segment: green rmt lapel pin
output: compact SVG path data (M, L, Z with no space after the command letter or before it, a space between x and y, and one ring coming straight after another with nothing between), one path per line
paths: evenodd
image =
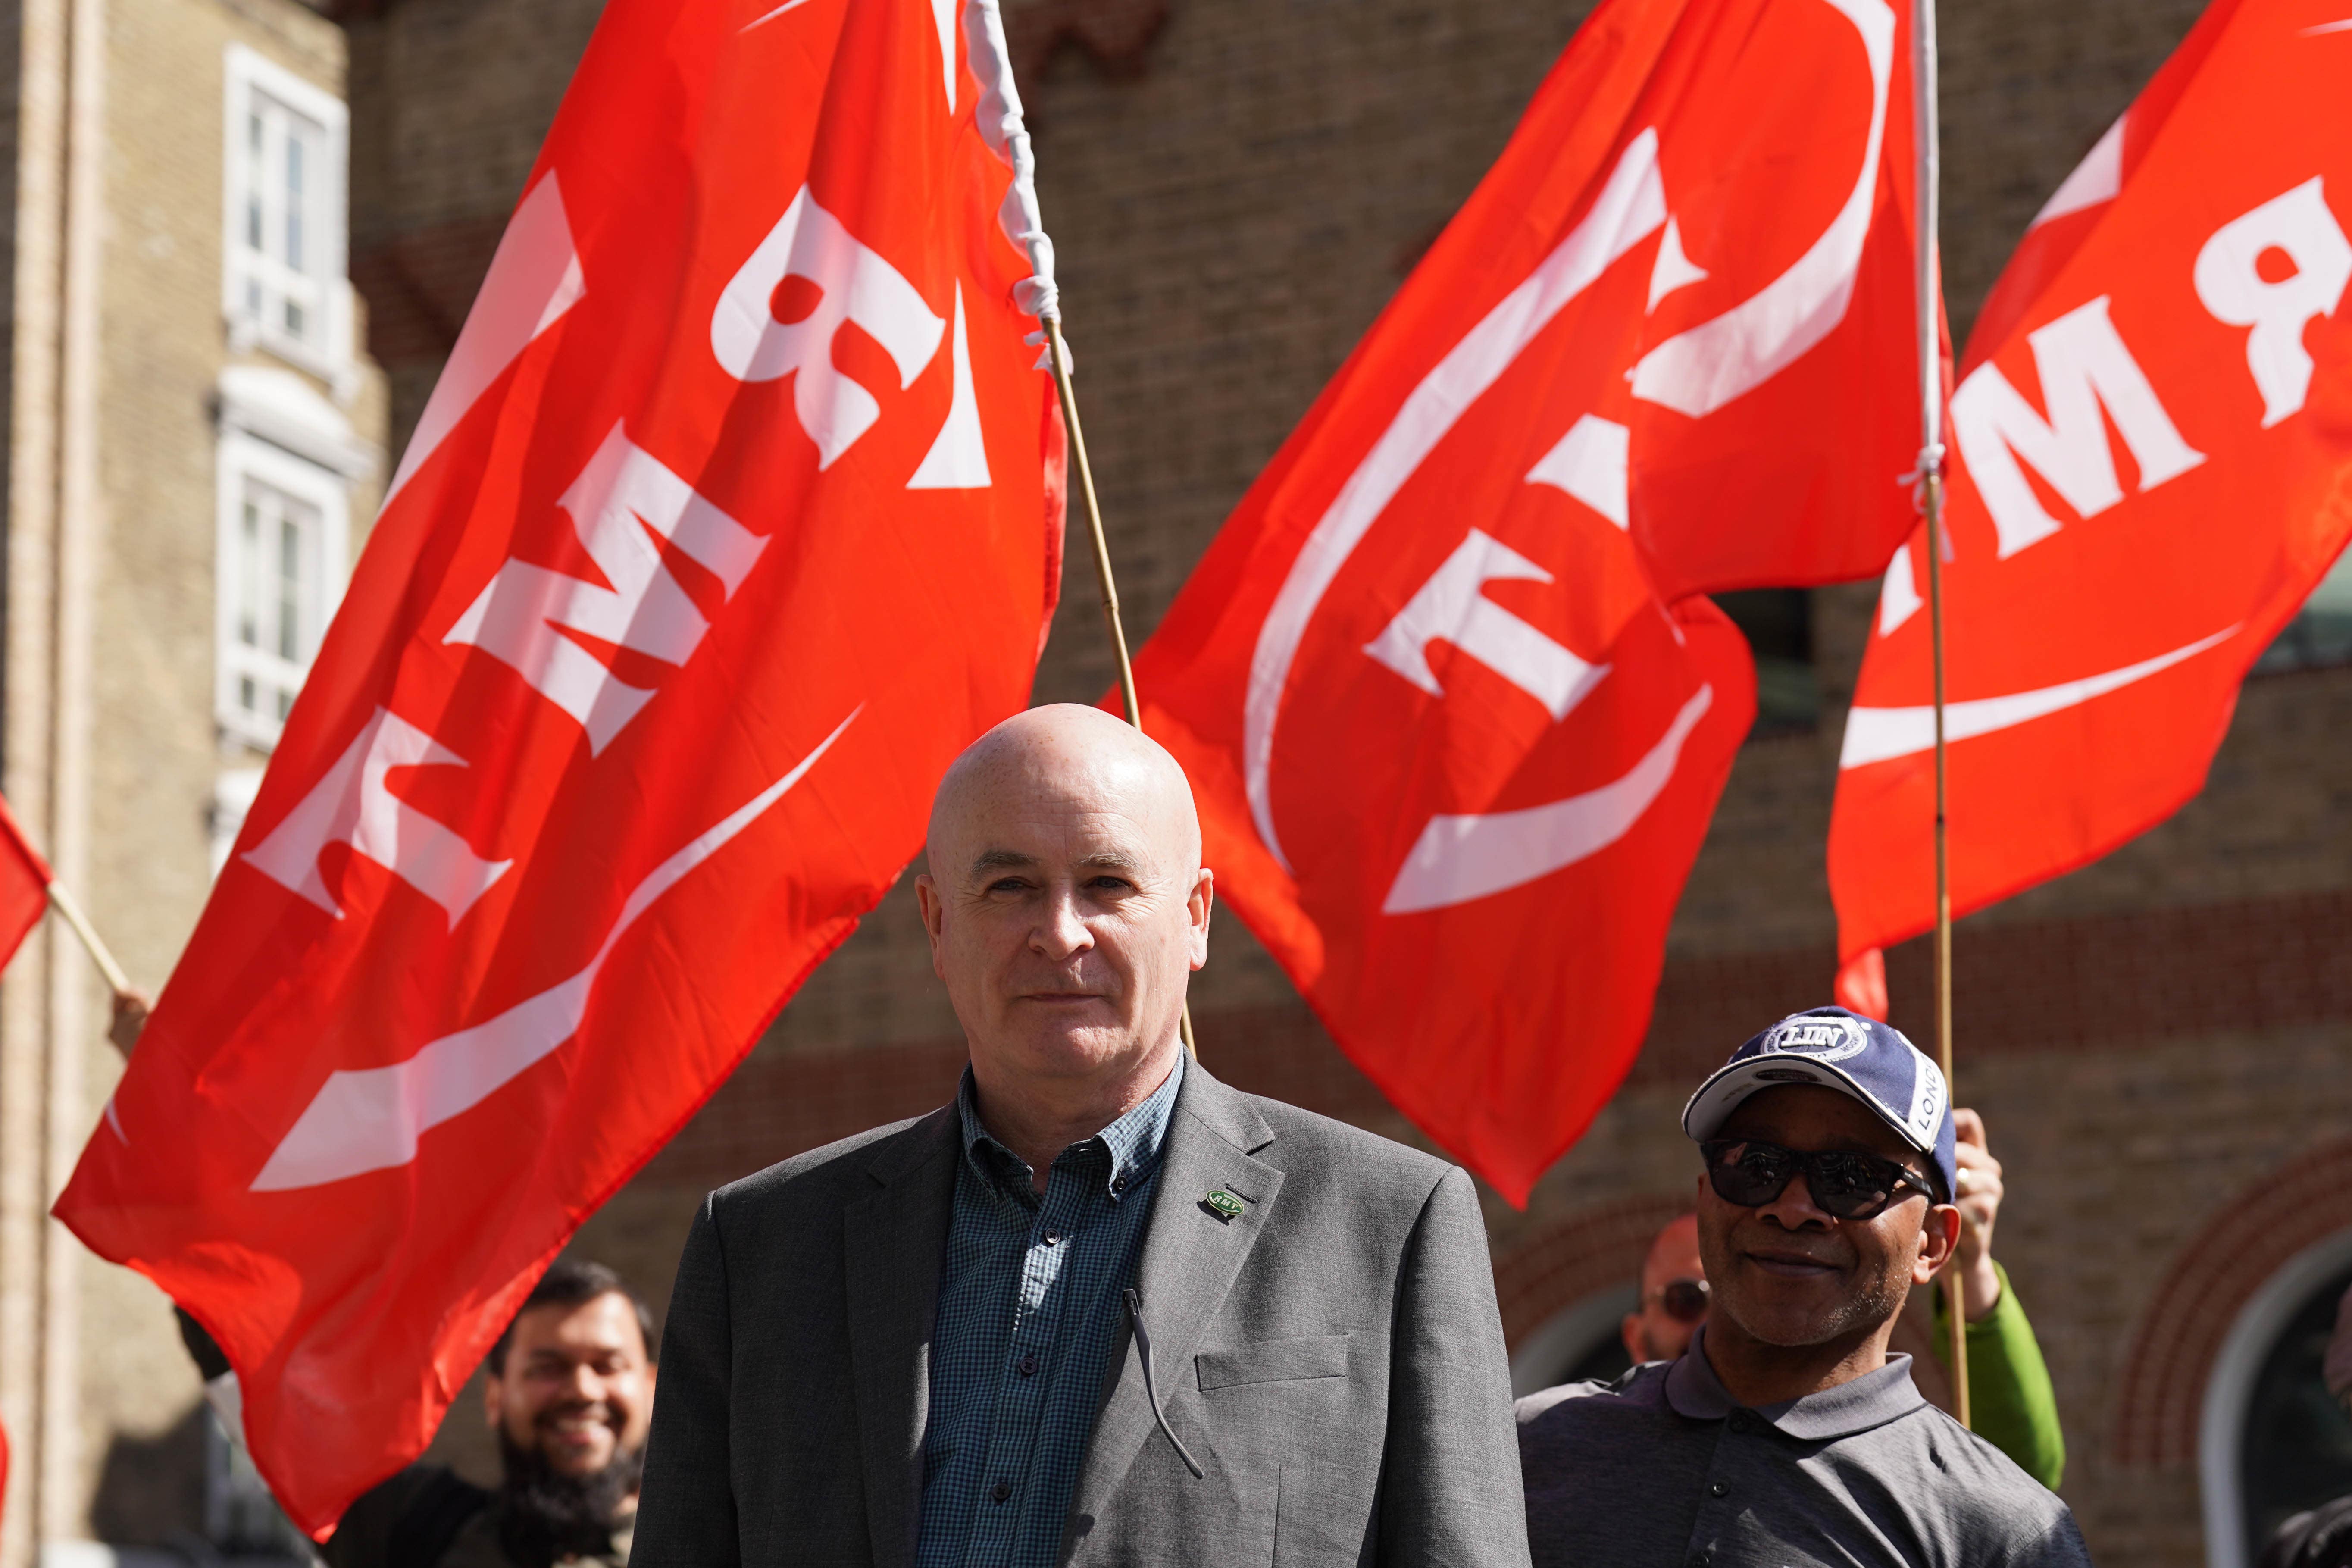
M1243 1212L1242 1201L1227 1191L1217 1189L1209 1192L1202 1201L1202 1205L1223 1222L1229 1222Z

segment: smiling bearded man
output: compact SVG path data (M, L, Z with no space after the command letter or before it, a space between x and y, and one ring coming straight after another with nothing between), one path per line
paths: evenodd
M1638 1366L1612 1384L1574 1384L1528 1396L1517 1405L1533 1560L1578 1568L1749 1567L2086 1568L2088 1558L2069 1510L1993 1447L1924 1401L1888 1339L1913 1287L1927 1284L1952 1256L1958 1238L1954 1120L1941 1071L1894 1028L1840 1008L1793 1015L1749 1041L1692 1097L1682 1120L1706 1162L1697 1187L1697 1242L1712 1299L1704 1322L1679 1360Z
M320 1552L330 1568L618 1568L628 1563L643 1456L656 1384L650 1313L642 1300L609 1268L582 1259L562 1258L541 1279L485 1359L484 1415L501 1452L502 1482L494 1492L477 1488L444 1466L420 1462L381 1484L352 1503ZM184 1318L206 1372L218 1348Z
M974 742L939 786L919 895L934 963L967 1039L971 1062L955 1101L926 1116L804 1154L709 1195L687 1242L668 1321L633 1568L818 1563L943 1568L1273 1562L1304 1564L1526 1564L1505 1355L1478 1202L1465 1172L1364 1131L1227 1088L1182 1055L1179 1030L1189 973L1204 963L1213 889L1188 784L1166 751L1100 710L1063 705L1019 714Z

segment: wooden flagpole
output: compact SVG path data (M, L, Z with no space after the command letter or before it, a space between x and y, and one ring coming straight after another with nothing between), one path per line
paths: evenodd
M1922 411L1922 444L1916 469L1926 525L1933 677L1935 797L1934 842L1936 880L1935 984L1938 1055L1951 1104L1957 1105L1952 1016L1951 913L1948 870L1945 620L1942 591L1944 458L1942 384L1937 323L1940 157L1936 0L1915 0L1915 125L1917 148L1916 189L1917 340ZM1964 1426L1972 1425L1963 1286L1956 1258L1946 1265L1942 1283L1948 1311L1955 1415Z
M1143 728L1129 647L1125 636L1112 565L1076 401L1066 350L1057 311L1042 320L1056 390L1068 439L1071 460L1088 525L1104 618L1115 657L1127 720L1139 731ZM1187 1001L1180 1014L1180 1029L1186 1051L1197 1060L1197 1047Z
M114 994L119 996L131 994L132 990L129 978L62 881L52 879L46 885L49 903L79 940Z
M16 851L26 870L39 873L47 902L74 932L117 996L133 994L128 977L64 883L56 877L46 858L37 852L4 799L0 799L0 837Z

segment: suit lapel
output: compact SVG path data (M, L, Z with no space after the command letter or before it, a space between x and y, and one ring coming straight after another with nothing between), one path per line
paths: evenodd
M919 1518L921 1451L927 1413L929 1363L940 1272L954 1191L957 1117L952 1104L884 1142L867 1172L879 1190L844 1209L846 1300L853 1380L870 1534L876 1568L906 1568L911 1563Z
M1216 1081L1195 1062L1187 1065L1168 1134L1135 1285L1153 1349L1153 1374L1165 1410L1189 1379L1192 1356L1263 1229L1283 1182L1283 1172L1253 1155L1274 1140L1271 1131L1244 1097ZM1095 1428L1074 1498L1073 1516L1098 1514L1120 1486L1154 1422L1142 1378L1139 1356L1130 1332ZM1223 1189L1244 1199L1243 1213L1228 1221L1217 1217L1202 1205L1210 1191Z

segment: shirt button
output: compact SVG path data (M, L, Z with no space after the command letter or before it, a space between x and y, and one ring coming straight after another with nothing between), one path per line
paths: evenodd
M1045 1233L1043 1238L1044 1244L1049 1247L1057 1245L1060 1238L1058 1234L1049 1230Z
M1024 1378L1033 1375L1036 1370L1036 1358L1034 1352L1024 1354L1019 1363L1017 1368L1019 1374Z
M1123 1174L1114 1178L1111 1184L1111 1188L1114 1193L1123 1192L1128 1184L1128 1178Z
M1710 1494L1717 1499L1727 1495L1728 1486L1721 1482L1715 1482L1710 1485L1709 1489Z
M1727 1427L1733 1434L1746 1434L1749 1429L1749 1421L1744 1413L1735 1412L1728 1417Z
M1000 1479L992 1488L991 1495L993 1501L999 1504L1006 1502L1012 1494L1012 1488L1007 1481Z

